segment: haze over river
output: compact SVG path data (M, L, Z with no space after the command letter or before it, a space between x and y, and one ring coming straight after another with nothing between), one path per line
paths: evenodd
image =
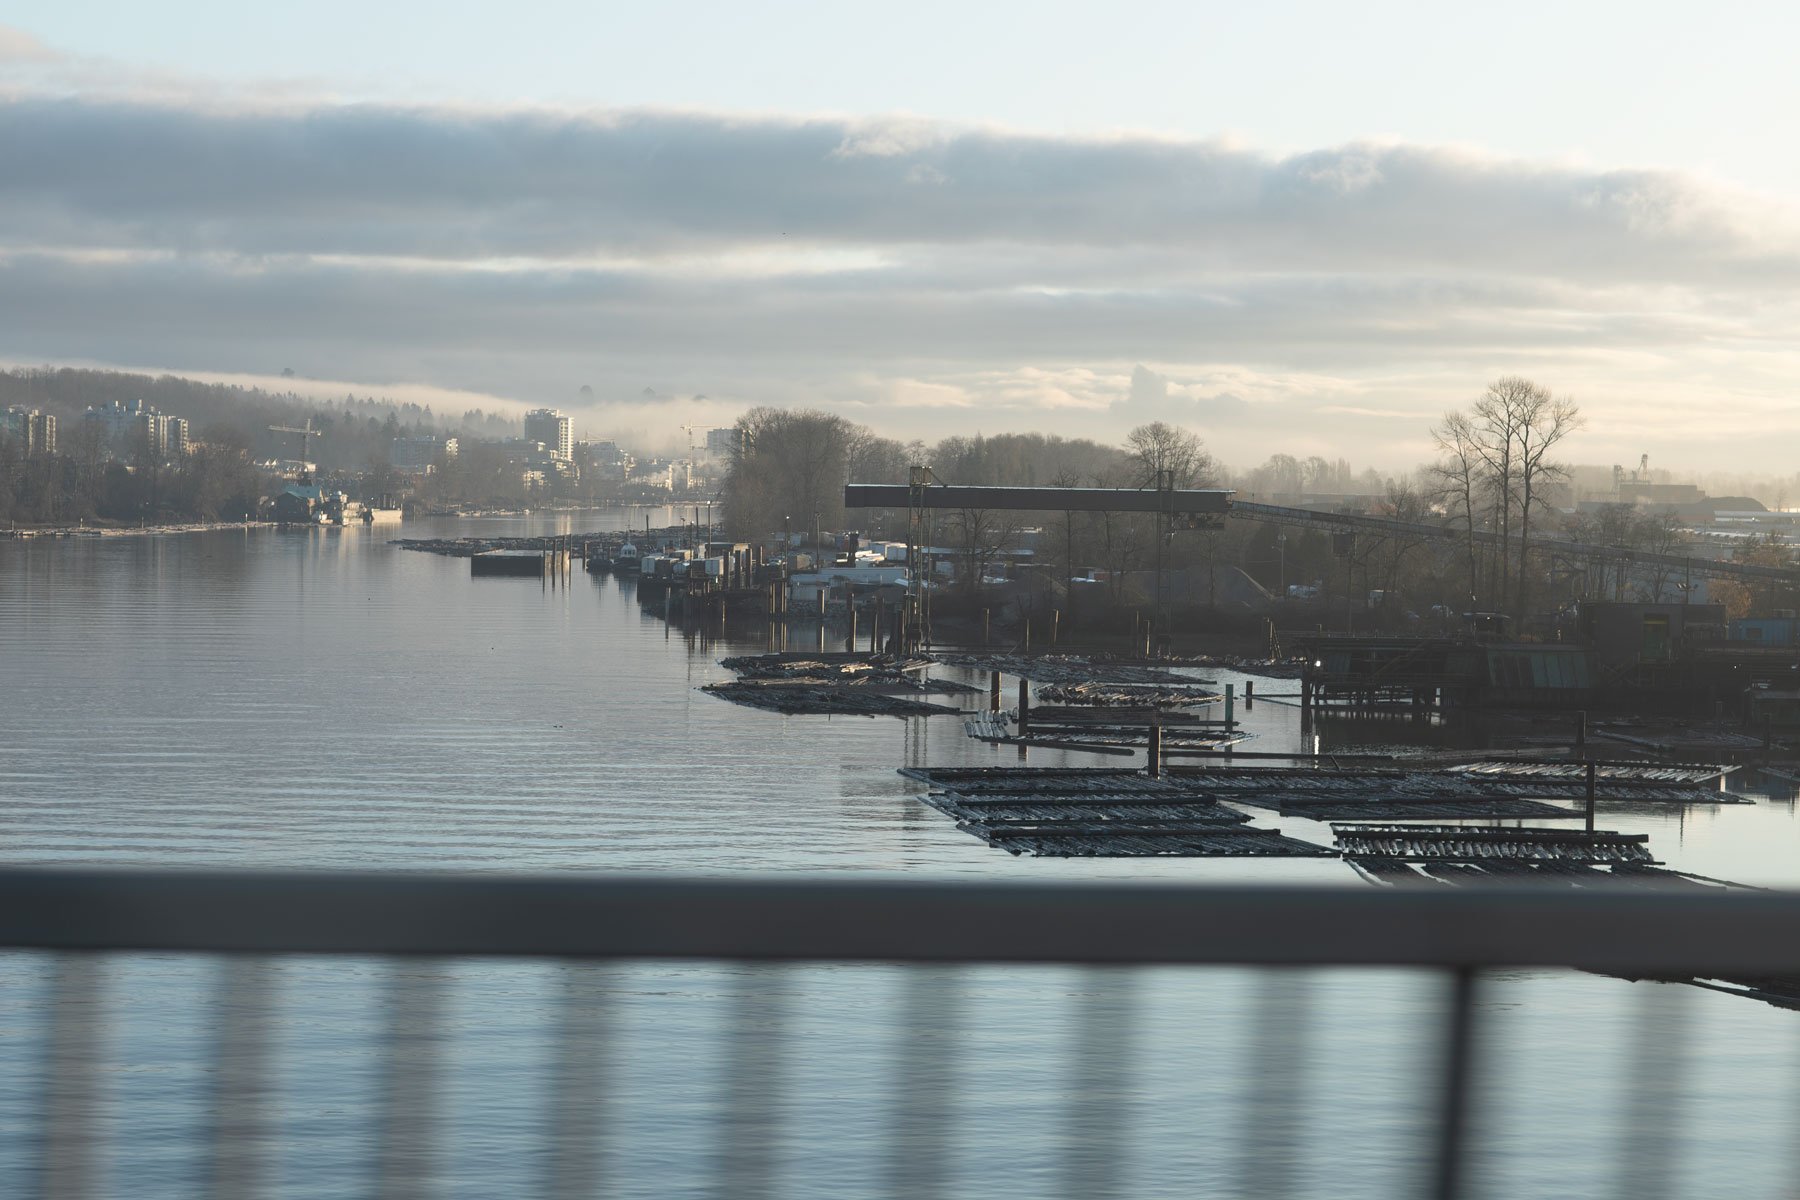
M920 802L899 766L1017 765L1018 751L969 741L955 719L787 717L728 704L696 689L729 676L717 659L764 649L763 642L695 642L639 608L629 586L576 571L565 588L514 579L471 579L467 561L395 549L389 529L0 542L0 860L12 864L560 872L895 872L912 877L1310 882L1363 887L1335 860L1085 860L1016 858L981 843ZM785 1055L765 1094L778 1121L773 1196L885 1195L896 1174L896 1067L929 1034L950 1039L948 1195L1027 1197L1057 1190L1075 1095L1070 1031L1080 996L1105 998L1127 1091L1114 1195L1231 1195L1259 1138L1242 1103L1258 1011L1304 1011L1292 1034L1303 1067L1296 1194L1389 1198L1417 1180L1414 1151L1432 1105L1438 979L1397 972L1308 972L1299 987L1236 971L968 970L944 1003L907 1007L902 972L863 967L780 971ZM1684 1045L1671 1195L1791 1196L1800 1109L1800 1015L1696 989L1520 971L1485 992L1489 1090L1483 1164L1492 1196L1602 1197L1623 1194L1617 1156L1648 1119L1634 1038L1643 1006L1670 1008ZM440 969L447 980L438 1191L460 1197L535 1195L544 1172L550 1039L566 969L554 965L295 960L279 962L273 1195L351 1198L371 1190L384 996L393 976ZM629 965L600 972L614 1031L607 1176L616 1195L714 1195L729 1011L752 973L736 967ZM107 1147L102 1194L139 1198L203 1193L217 963L174 955L111 958L101 995ZM1655 855L1679 869L1751 883L1800 884L1800 826L1791 791L1747 805L1680 811L1601 811L1601 827L1651 833ZM50 959L0 955L0 1196L29 1194L34 1166ZM642 522L639 512L407 524L407 537L588 531ZM1260 750L1298 744L1300 711L1266 700L1244 715ZM1256 824L1328 844L1329 828L1258 812ZM1117 765L1129 761L1031 751L1031 764Z

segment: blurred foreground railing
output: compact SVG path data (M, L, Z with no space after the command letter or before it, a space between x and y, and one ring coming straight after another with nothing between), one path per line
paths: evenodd
M1800 968L1800 897L1769 893L1273 888L827 881L311 874L200 874L14 870L0 873L0 948L55 951L39 1193L62 1198L93 1195L96 952L173 952L233 955L222 977L209 1194L226 1198L260 1194L266 1117L257 1100L269 1053L270 955L381 955L429 959L698 960L745 963L1054 964L1089 966L1413 967L1444 974L1435 1087L1427 1196L1464 1197L1471 1095L1479 1071L1476 999L1484 970L1556 966L1646 978L1790 973ZM408 973L390 995L376 1185L381 1196L428 1195L442 982L430 967ZM769 1115L758 1101L784 1069L780 971L744 974L725 1063L722 1195L775 1196ZM1068 1196L1108 1195L1126 1072L1118 988L1102 986L1079 998L1061 1189ZM596 1195L603 1181L584 1119L603 1103L604 990L582 970L569 973L547 1088L559 1121L542 1195ZM1247 1033L1258 1065L1243 1077L1244 1101L1255 1114L1240 1195L1292 1195L1283 1120L1290 1119L1300 1000L1275 987ZM915 1152L896 1154L886 1195L945 1195L942 1156L915 1150L941 1140L946 1044L924 1037L900 1066L894 1134ZM1631 1062L1635 1160L1620 1177L1636 1196L1668 1194L1657 1167L1668 1140L1659 1137L1658 1031L1651 1011ZM925 971L901 994L913 1024L929 1028L946 1000Z

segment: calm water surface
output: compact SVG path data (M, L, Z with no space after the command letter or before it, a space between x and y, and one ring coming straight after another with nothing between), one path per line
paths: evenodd
M1070 881L1105 877L1351 883L1347 867L1327 861L1017 859L984 846L917 801L898 766L1017 764L1017 751L968 741L956 721L786 717L721 703L696 689L727 676L718 658L765 649L761 641L695 641L640 611L629 588L577 572L566 587L470 578L467 561L401 551L381 532L256 533L0 544L0 853L8 863L492 871L843 872ZM950 1195L1036 1196L1057 1190L1071 1117L1094 1082L1072 1062L1080 1001L1097 998L1111 1015L1113 1065L1129 1072L1116 1195L1231 1195L1259 1138L1241 1106L1257 1012L1304 1012L1299 1194L1392 1197L1417 1177L1413 1153L1427 1113L1437 981L1395 973L1317 972L1295 991L1241 972L961 971L941 999L922 1007L893 970L802 968L781 974L780 1071L768 1083L779 1196L883 1195L897 1175L895 1079L923 1036L949 1039ZM1709 993L1574 976L1519 973L1491 987L1487 1169L1493 1196L1622 1195L1617 1158L1635 1123L1632 1039L1641 1007L1672 995L1685 1040L1674 1195L1788 1196L1800 1048L1796 1015ZM717 1194L721 1082L746 971L637 965L598 973L616 1045L606 1160L616 1194L651 1196ZM107 1196L184 1197L203 1191L216 963L147 955L114 961L102 991ZM548 965L449 964L440 1102L442 1195L533 1195L543 1176L550 1041L568 971ZM276 1195L344 1197L370 1193L384 998L396 975L425 968L335 959L278 963ZM1800 833L1790 792L1743 808L1605 813L1607 827L1650 832L1658 856L1683 869L1749 882L1800 883ZM48 972L41 956L0 958L0 1196L30 1193ZM571 518L408 524L406 536L599 530L604 514ZM1265 701L1247 715L1263 749L1298 744L1299 711ZM1328 828L1262 814L1257 823L1328 843ZM1035 765L1117 761L1032 752Z

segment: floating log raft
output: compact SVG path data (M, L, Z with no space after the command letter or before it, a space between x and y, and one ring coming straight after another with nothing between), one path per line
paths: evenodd
M1666 764L1651 762L1595 762L1596 782L1624 788L1639 783L1649 786L1668 784L1698 784L1715 781L1739 768L1734 765L1691 764ZM1461 764L1447 768L1450 773L1507 781L1531 781L1548 780L1584 782L1588 764L1583 762L1488 761Z
M1253 767L1210 764L1169 768L1171 773L1206 790L1254 805L1296 796L1328 795L1347 801L1367 802L1405 798L1451 801L1511 798L1545 800L1585 800L1585 766L1580 774L1517 774L1507 770L1472 772L1466 766L1441 769L1370 768L1353 770L1298 767ZM1750 798L1699 783L1668 782L1632 774L1623 767L1596 771L1595 792L1597 800L1689 804L1751 803ZM1506 769L1522 765L1507 762Z
M1648 848L1648 834L1456 826L1397 826L1333 825L1338 847L1346 856L1357 860L1386 859L1408 862L1469 863L1485 867L1510 862L1601 864L1626 863L1656 864Z
M1033 708L1027 732L1018 732L1018 711L966 713L964 725L967 736L991 743L1072 750L1108 754L1136 754L1150 745L1150 725L1160 726L1160 741L1166 752L1221 751L1250 737L1220 722L1205 721L1193 714L1147 709L1126 710L1069 708Z
M1162 665L1151 666L1147 660L1123 660L1100 655L1090 657L1067 655L1032 656L974 653L940 653L933 656L941 664L998 672L1048 684L1075 685L1102 683L1147 685L1176 684L1194 685L1202 681L1177 674Z
M1331 850L1249 825L1250 818L1203 793L1129 771L1085 771L1062 769L904 769L900 773L930 786L924 801L957 821L959 828L1011 853L1069 857L1157 857L1332 856Z
M982 767L978 768L902 768L899 774L932 785L934 790L966 796L1014 794L1024 790L1037 795L1071 796L1134 793L1167 795L1171 787L1167 781L1152 778L1135 769L1093 768L1017 768ZM1194 789L1182 788L1183 793L1191 793Z
M1107 709L1155 710L1176 709L1212 704L1222 700L1224 696L1212 690L1215 685L1207 681L1196 681L1195 687L1087 683L1046 685L1038 693L1040 699L1059 705L1090 706Z
M745 676L733 681L709 685L701 690L734 702L790 714L889 716L903 717L962 714L962 709L916 699L924 694L976 694L980 689L952 681L929 681L914 674L929 665L929 660L881 655L784 653L724 659L721 664Z
M1431 821L1461 819L1502 819L1575 820L1584 817L1583 811L1529 799L1505 796L1448 799L1395 795L1376 800L1342 800L1324 796L1285 796L1276 798L1273 804L1238 798L1259 807L1273 807L1283 815L1325 822Z
M911 699L882 688L851 685L830 686L803 682L764 682L739 680L708 685L701 690L732 702L789 714L888 716L904 717L959 714L962 710L950 706Z
M1710 754L1720 752L1749 752L1762 749L1765 745L1761 737L1724 730L1701 730L1678 728L1661 731L1648 731L1633 727L1608 726L1603 724L1591 729L1591 736L1615 741L1660 753L1679 754Z
M922 657L840 652L784 652L722 659L719 664L747 679L798 679L844 681L883 675L908 675L922 671L933 661ZM954 689L972 693L981 690L969 685L955 684Z

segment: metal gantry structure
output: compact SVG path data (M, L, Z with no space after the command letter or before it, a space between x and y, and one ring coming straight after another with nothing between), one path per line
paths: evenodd
M846 508L906 509L910 538L918 527L921 513L938 509L995 509L1021 511L1139 512L1157 514L1164 523L1163 538L1174 528L1215 528L1228 517L1338 533L1470 542L1489 547L1503 543L1501 535L1492 531L1459 529L1451 525L1408 521L1358 514L1334 513L1241 500L1229 489L1046 487L998 487L937 484L928 467L915 467L909 485L847 483L844 497ZM1624 568L1639 567L1679 574L1685 579L1716 578L1800 586L1800 569L1682 555L1651 552L1535 535L1525 543L1528 551L1608 563Z
M1157 487L1131 489L1088 487L1015 487L944 484L938 481L928 465L912 466L907 484L845 484L845 508L906 510L908 585L904 643L909 649L929 642L929 590L924 587L919 556L931 531L929 515L933 510L978 510L1095 512L1136 512L1156 515L1159 525L1157 544L1158 603L1160 614L1163 545L1174 528L1216 528L1230 511L1232 492L1227 489L1175 489L1171 472L1160 473Z

